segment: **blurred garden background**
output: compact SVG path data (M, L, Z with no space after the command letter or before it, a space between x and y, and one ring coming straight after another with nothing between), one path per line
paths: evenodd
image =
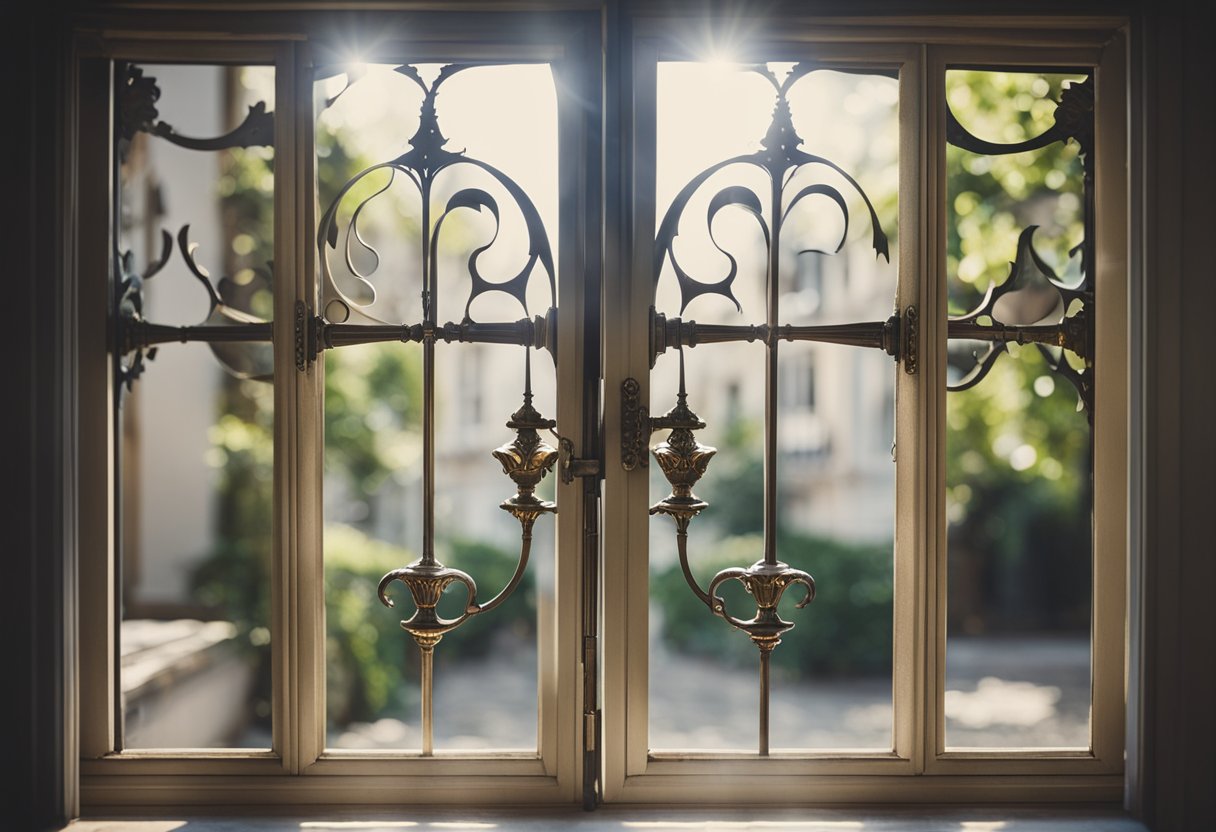
M130 747L269 745L273 385L220 373L202 347L197 362L176 372L167 346L124 404L127 525L123 680ZM963 746L1087 746L1088 740L1090 575L1090 432L1074 391L1030 347L1002 357L981 385L947 397L948 640L947 743ZM774 655L774 745L780 747L889 747L891 737L895 364L866 350L783 347L780 455L782 559L815 575L820 595L806 610L781 612L798 625ZM415 560L420 537L421 363L416 345L391 344L330 350L325 355L325 572L327 703L330 746L416 749L418 745L418 650L374 595L381 574ZM790 96L805 148L841 162L867 188L892 243L892 263L873 259L864 211L854 205L846 249L837 257L800 253L809 244L791 240L782 305L797 323L884 320L891 311L897 272L897 81L888 77L813 73L804 102ZM496 505L513 490L488 452L511 438L503 423L520 402L522 349L458 347L440 368L439 559L474 575L486 599L508 580L518 555L518 524ZM651 744L655 749L755 747L756 648L707 611L683 583L669 520L651 520ZM948 148L950 314L973 309L990 282L1006 279L1021 230L1035 224L1038 252L1066 282L1079 279L1079 258L1068 253L1082 239L1081 173L1075 145L1056 145L1028 154L988 158ZM175 181L184 163L146 137L124 173L125 232L129 246L150 260L160 226L190 220L199 230L214 273L227 275L233 304L269 318L273 241L273 153L263 149L225 151L194 167L206 185ZM553 524L542 519L529 577L508 604L446 636L436 653L436 743L443 748L536 748L536 622L552 602ZM696 492L712 505L693 524L693 568L702 583L724 566L745 566L761 556L760 350L724 360L711 344L688 354L690 403L711 426L699 438L720 450ZM511 173L534 197L557 244L553 93L547 66L527 69L488 89L475 72L453 90L448 135ZM401 152L417 124L418 90L404 81L393 104L374 93L399 82L372 66L363 100L342 75L318 79L318 199L324 207L356 172ZM1045 130L1064 83L1080 76L951 70L946 95L960 121L982 139L1012 142ZM660 206L691 169L738 141L753 152L772 109L771 89L716 84L716 105L704 116L720 135L677 164L665 149L683 142L676 126L660 121ZM232 703L222 728L205 737L172 735L153 703L203 672L164 647L188 638L242 670L221 680ZM214 98L215 121L199 133L237 123L250 104L273 96L273 75L267 68L213 68L176 80L163 68L162 112L195 89ZM195 324L206 303L177 261L148 285L150 319ZM419 286L404 264L416 253L407 243L387 258L377 307L393 320L415 320ZM478 117L503 118L524 93L539 109L524 118L545 141L470 139ZM384 213L366 226L370 240L414 239L419 224L406 196L389 196ZM672 69L659 97L704 110L707 69ZM452 274L488 236L488 218L471 217L442 254ZM674 399L674 359L668 356L654 371L651 413L662 413ZM538 407L552 416L556 397L548 356L533 356ZM806 218L806 234L840 235L839 221L820 211ZM717 235L740 251L756 250L755 232L730 226ZM440 318L459 319L464 284L455 281ZM688 318L737 321L734 310L689 309ZM755 111L750 122L731 111L732 95ZM652 465L652 503L668 488ZM759 311L755 294L742 298L749 322ZM956 373L968 371L965 351L951 356ZM450 597L440 611L459 609L463 597ZM509 262L513 229L503 226Z

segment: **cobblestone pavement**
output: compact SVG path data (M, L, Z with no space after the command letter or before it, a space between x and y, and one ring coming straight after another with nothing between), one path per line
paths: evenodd
M947 661L947 738L950 745L988 747L1085 747L1088 742L1089 698L1089 653L1086 639L974 638L952 642ZM724 668L708 660L673 654L652 644L650 726L651 746L655 749L753 749L756 742L757 673L746 668ZM436 668L436 745L438 749L534 749L536 741L535 694L536 655L532 650L495 653L482 662ZM892 715L889 679L794 681L775 676L772 703L773 748L880 749L890 748ZM420 745L417 716L354 724L333 738L335 747L416 748Z

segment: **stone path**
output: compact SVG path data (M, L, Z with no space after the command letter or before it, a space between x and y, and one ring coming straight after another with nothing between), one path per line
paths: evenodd
M948 655L947 734L950 745L988 747L1082 747L1088 744L1089 690L1089 647L1084 639L957 639ZM757 742L757 673L747 668L724 669L707 660L674 654L652 644L650 733L652 749L752 750ZM436 746L440 749L534 749L536 744L535 651L497 652L482 662L439 668L436 674ZM773 748L890 749L892 716L890 684L885 678L799 682L773 676L772 739ZM403 720L387 718L371 723L356 723L332 740L335 747L418 748L418 719L412 715Z

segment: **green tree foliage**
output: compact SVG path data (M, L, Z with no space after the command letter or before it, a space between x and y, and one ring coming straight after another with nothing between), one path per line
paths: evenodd
M949 523L950 632L955 633L1085 630L1089 617L1091 530L1090 430L1072 385L1052 372L1037 348L1013 346L977 387L947 395L947 511ZM1080 280L1080 254L1069 254L1083 239L1083 178L1077 143L1055 143L1034 152L985 157L948 147L948 288L951 314L960 314L976 307L989 284L1007 279L1020 231L1033 224L1041 227L1033 239L1036 249L1066 283ZM1063 85L1082 76L995 72L951 71L947 79L947 97L960 122L979 138L1008 143L1029 139L1049 128Z
M354 499L369 499L387 477L408 465L417 463L420 451L421 383L420 346L412 344L374 344L328 351L325 356L325 470L346 482Z
M1055 143L1038 150L1017 154L989 156L947 146L947 266L950 315L960 315L977 306L990 282L1003 282L1014 259L1018 234L1031 224L1041 227L1035 236L1036 249L1066 281L1079 278L1079 258L1070 258L1069 251L1082 240L1083 179L1077 143ZM1044 132L1052 123L1056 104L1066 80L1081 76L951 70L947 75L947 98L956 117L974 136L998 143L1017 143Z

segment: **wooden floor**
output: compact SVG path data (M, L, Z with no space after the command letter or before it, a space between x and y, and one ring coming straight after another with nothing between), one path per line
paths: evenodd
M589 813L566 810L548 810L404 809L389 812L341 809L304 815L201 817L188 813L165 813L159 818L86 818L69 825L69 832L313 832L425 830L519 832L570 830L577 832L682 832L687 829L723 832L929 832L1146 832L1145 826L1111 809L963 807L868 809L853 808L756 810L738 809L697 810L612 807Z

